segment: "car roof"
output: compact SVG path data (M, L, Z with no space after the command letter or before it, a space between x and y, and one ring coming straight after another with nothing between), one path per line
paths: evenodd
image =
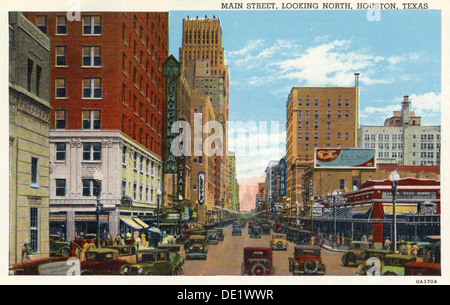
M90 249L89 251L86 252L90 253L94 252L99 253L107 253L111 252L118 253L118 250L110 248L98 248L94 249Z
M201 235L192 235L191 234L190 239L205 239L205 236Z

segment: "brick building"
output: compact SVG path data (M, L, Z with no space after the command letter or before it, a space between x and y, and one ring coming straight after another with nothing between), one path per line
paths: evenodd
M51 39L51 103L53 108L51 118L51 148L52 168L51 183L54 187L50 198L51 230L70 239L82 233L93 233L96 204L92 189L95 173L100 173L103 180L101 199L105 201L102 217L102 234L110 233L115 234L124 233L147 228L150 220L154 219L160 198L164 142L165 96L165 80L162 73L162 66L168 55L168 13L100 12L81 13L80 20L68 21L66 13L50 12L34 12L24 14Z

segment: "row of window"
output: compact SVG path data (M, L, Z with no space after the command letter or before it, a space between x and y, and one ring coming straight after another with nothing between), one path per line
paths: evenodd
M82 98L89 99L102 99L102 78L82 78ZM67 78L55 78L55 88L56 86L55 97L58 98L68 98L67 82Z
M306 99L304 102L303 99L298 99L298 107L301 108L304 106L306 107L310 107L310 99ZM338 99L337 105L338 107L342 107L343 105L343 101L342 99ZM314 100L314 107L319 107L319 99L317 98L315 99ZM328 99L327 100L327 107L332 107L332 99L330 98ZM350 99L347 98L345 101L345 107L349 107L350 105Z
M102 124L101 115L101 110L82 110L82 128L87 130L88 129L101 129ZM67 121L66 110L62 109L56 109L55 112L55 118L56 126L55 124L56 129L65 129L67 126Z
M298 113L298 117L299 119L303 118L303 110L299 110ZM316 110L314 113L314 118L319 118L319 110ZM337 114L337 118L342 118L342 111L340 110L338 110ZM308 110L305 111L305 116L306 118L310 118L310 111ZM327 118L331 118L332 116L332 112L333 111L329 110L327 112ZM350 117L350 113L347 109L345 112L345 118L349 118Z
M305 133L304 135L304 139L305 141L309 141L310 139L310 135L309 133ZM337 140L340 141L342 140L342 133L338 132L340 133L337 133ZM329 141L332 139L332 135L331 133L327 133L327 137L326 140ZM319 140L319 133L315 132L317 133L314 133L314 140ZM302 138L302 133L298 133L298 141L302 141L303 137ZM349 140L349 134L347 131L345 134L345 140Z
M388 141L391 139L394 141L401 140L399 141L403 140L403 134L379 134L378 137L378 141ZM437 141L440 141L440 134L421 134L420 137L422 142L427 142L432 141L436 138ZM368 134L366 133L364 137L365 141L376 141L377 137L376 134ZM415 139L417 135L413 134L413 139Z
M101 16L82 16L82 35L102 35L102 20ZM68 21L66 15L60 15L56 17L56 35L68 35L68 29L67 25ZM36 25L43 33L47 34L48 30L48 20L47 16L43 15L38 15L36 18Z
M83 149L82 158L83 161L100 161L102 157L102 144L99 142L85 142L81 145L83 145ZM56 161L66 161L67 159L67 143L59 142L61 143L55 143L55 147L56 151L55 158Z
M129 162L129 157L132 165L133 163L133 168L136 173L139 170L142 175L144 173L144 169L147 176L151 175L152 178L156 176L160 180L161 170L161 166L143 155L141 155L137 152L129 152L130 149L126 146L122 146L122 164L125 169Z
M99 46L83 46L81 54L82 56L82 63L83 67L98 67L102 66L102 48ZM55 66L64 67L68 65L67 56L67 46L55 46Z

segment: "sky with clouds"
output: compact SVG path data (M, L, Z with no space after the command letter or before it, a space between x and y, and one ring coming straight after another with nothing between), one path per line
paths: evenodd
M423 125L441 124L441 14L438 10L416 11L397 10L380 12L380 21L368 21L367 11L347 11L171 11L169 33L170 51L177 59L181 45L182 18L215 17L221 19L225 57L230 73L230 121L255 122L257 133L237 134L230 141L230 150L238 150L240 145L259 145L253 155L237 153L238 178L245 179L261 176L270 160L281 158L285 153L286 101L292 86L355 86L355 72L360 72L360 125L380 125L400 107L404 95L409 95L416 115L421 116Z

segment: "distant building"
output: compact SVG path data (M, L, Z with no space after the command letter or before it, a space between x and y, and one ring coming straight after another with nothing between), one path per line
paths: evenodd
M395 111L393 117L386 119L384 126L361 126L359 130L358 142L358 146L362 148L373 148L377 150L377 164L383 164L422 166L433 166L440 165L441 159L441 125L421 126L421 117L416 117L414 111L410 111L411 103L408 96L404 96L401 111Z
M23 246L27 243L31 259L49 256L49 231L50 161L49 137L50 121L50 89L48 80L50 79L50 39L20 13L15 12L9 14L9 101L10 117L9 128L10 180L9 186L10 196L9 213L9 264L21 263Z

